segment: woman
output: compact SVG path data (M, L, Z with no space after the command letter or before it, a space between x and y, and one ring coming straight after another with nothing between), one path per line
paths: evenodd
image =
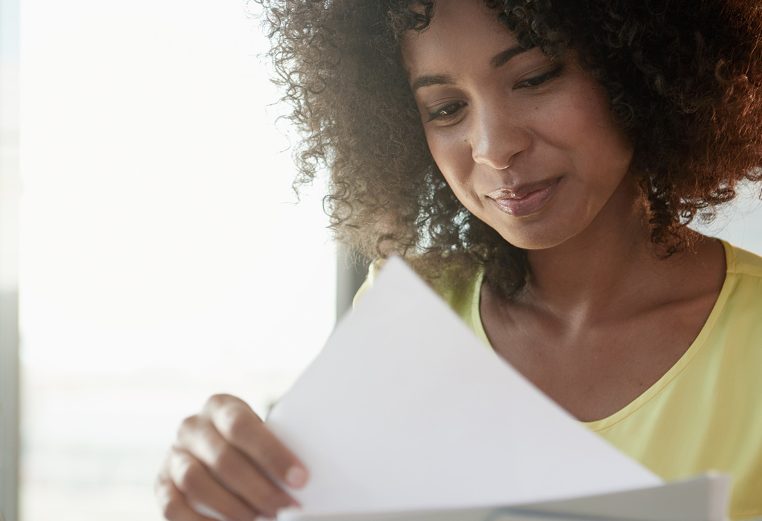
M369 257L404 254L492 348L579 420L668 480L714 469L731 473L735 480L730 515L739 519L762 515L762 326L762 259L686 228L686 223L734 197L737 182L762 179L762 7L740 0L645 1L459 0L275 1L267 2L275 64L305 138L298 160L302 181L309 181L323 164L331 169L329 212L338 235ZM294 501L275 482L298 488L308 480L308 469L272 435L246 404L232 396L212 396L201 413L185 420L159 477L158 492L167 520L201 520L216 512L226 519L271 517Z

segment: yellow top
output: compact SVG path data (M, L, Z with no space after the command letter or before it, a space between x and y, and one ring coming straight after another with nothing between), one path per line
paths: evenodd
M762 258L723 242L726 256L726 277L718 298L704 326L689 348L673 367L639 397L611 416L585 425L666 480L678 479L713 470L732 475L734 483L729 514L735 521L762 516ZM435 288L482 341L489 343L480 318L479 301L483 272L467 280L453 282L444 277L435 282ZM374 267L365 286L372 285Z

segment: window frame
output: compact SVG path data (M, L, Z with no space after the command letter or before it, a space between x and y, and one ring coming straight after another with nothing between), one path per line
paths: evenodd
M0 114L0 227L0 521L18 521L20 430L20 377L18 319L18 213L19 191L19 113L18 105L19 33L19 0L0 0Z

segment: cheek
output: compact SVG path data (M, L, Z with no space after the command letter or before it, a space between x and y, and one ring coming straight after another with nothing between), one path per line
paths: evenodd
M580 86L558 105L553 112L554 118L553 124L548 123L545 128L552 129L552 138L548 138L557 148L567 151L576 171L584 178L584 182L602 188L618 184L629 169L633 151L632 146L624 132L619 128L610 112L608 98L602 87L591 81L580 82Z
M603 114L601 119L592 122L586 134L591 138L580 145L576 160L581 171L591 172L587 177L587 182L597 188L597 192L604 197L618 185L629 171L633 153L633 148L629 141L621 130L611 122L607 120L609 114Z
M470 148L466 140L459 133L438 130L426 133L427 140L430 152L437 166L447 182L460 200L465 204L463 197L470 191L470 187L473 162Z

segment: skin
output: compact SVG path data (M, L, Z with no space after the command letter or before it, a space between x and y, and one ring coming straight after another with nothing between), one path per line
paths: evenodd
M662 260L650 242L645 209L630 168L633 148L612 119L605 93L590 75L579 66L573 51L554 62L537 49L521 52L506 61L506 51L517 47L516 39L481 2L439 0L429 29L406 37L403 54L432 156L456 196L471 212L499 232L508 242L528 250L531 278L522 294L508 302L496 298L485 284L482 289L480 307L483 325L495 350L578 419L588 421L604 418L623 408L670 369L697 336L717 298L724 279L724 256L720 242L695 234L695 249ZM529 186L557 179L543 206L527 215L517 216L504 212L486 195L497 188Z
M480 311L487 335L498 353L579 420L588 421L607 417L632 401L674 365L698 334L718 297L724 278L724 256L720 242L696 235L693 249L661 260L650 241L645 210L630 169L632 147L611 118L606 97L599 85L580 67L572 51L554 63L537 49L516 53L516 40L479 1L439 0L429 29L407 36L403 42L403 57L422 117L422 121L432 156L457 197L471 212L498 231L508 241L527 250L532 274L523 293L508 302L497 298L486 284L481 289ZM185 420L160 472L155 490L166 519L174 521L235 520L274 517L278 509L296 504L280 484L300 488L309 478L304 466L267 428L246 403L231 395L212 396L200 413ZM521 216L508 214L486 195L499 188L534 191L545 190L540 206Z
M473 214L496 230L509 242L521 248L535 250L552 248L583 232L615 194L625 204L628 188L624 183L632 155L632 147L612 120L603 89L578 66L573 56L553 62L537 48L522 53L515 39L497 20L496 15L478 2L437 2L434 20L426 31L408 34L403 55L421 115L429 148L440 170L457 197ZM518 218L502 212L486 194L503 187L510 189L555 180L559 182L543 210Z
M179 428L177 438L160 470L155 489L156 495L165 518L174 521L245 521L274 518L278 510L298 504L279 486L278 482L297 488L303 486L308 478L307 470L297 457L276 438L245 402L231 395L215 395L208 400L200 413L186 418Z

